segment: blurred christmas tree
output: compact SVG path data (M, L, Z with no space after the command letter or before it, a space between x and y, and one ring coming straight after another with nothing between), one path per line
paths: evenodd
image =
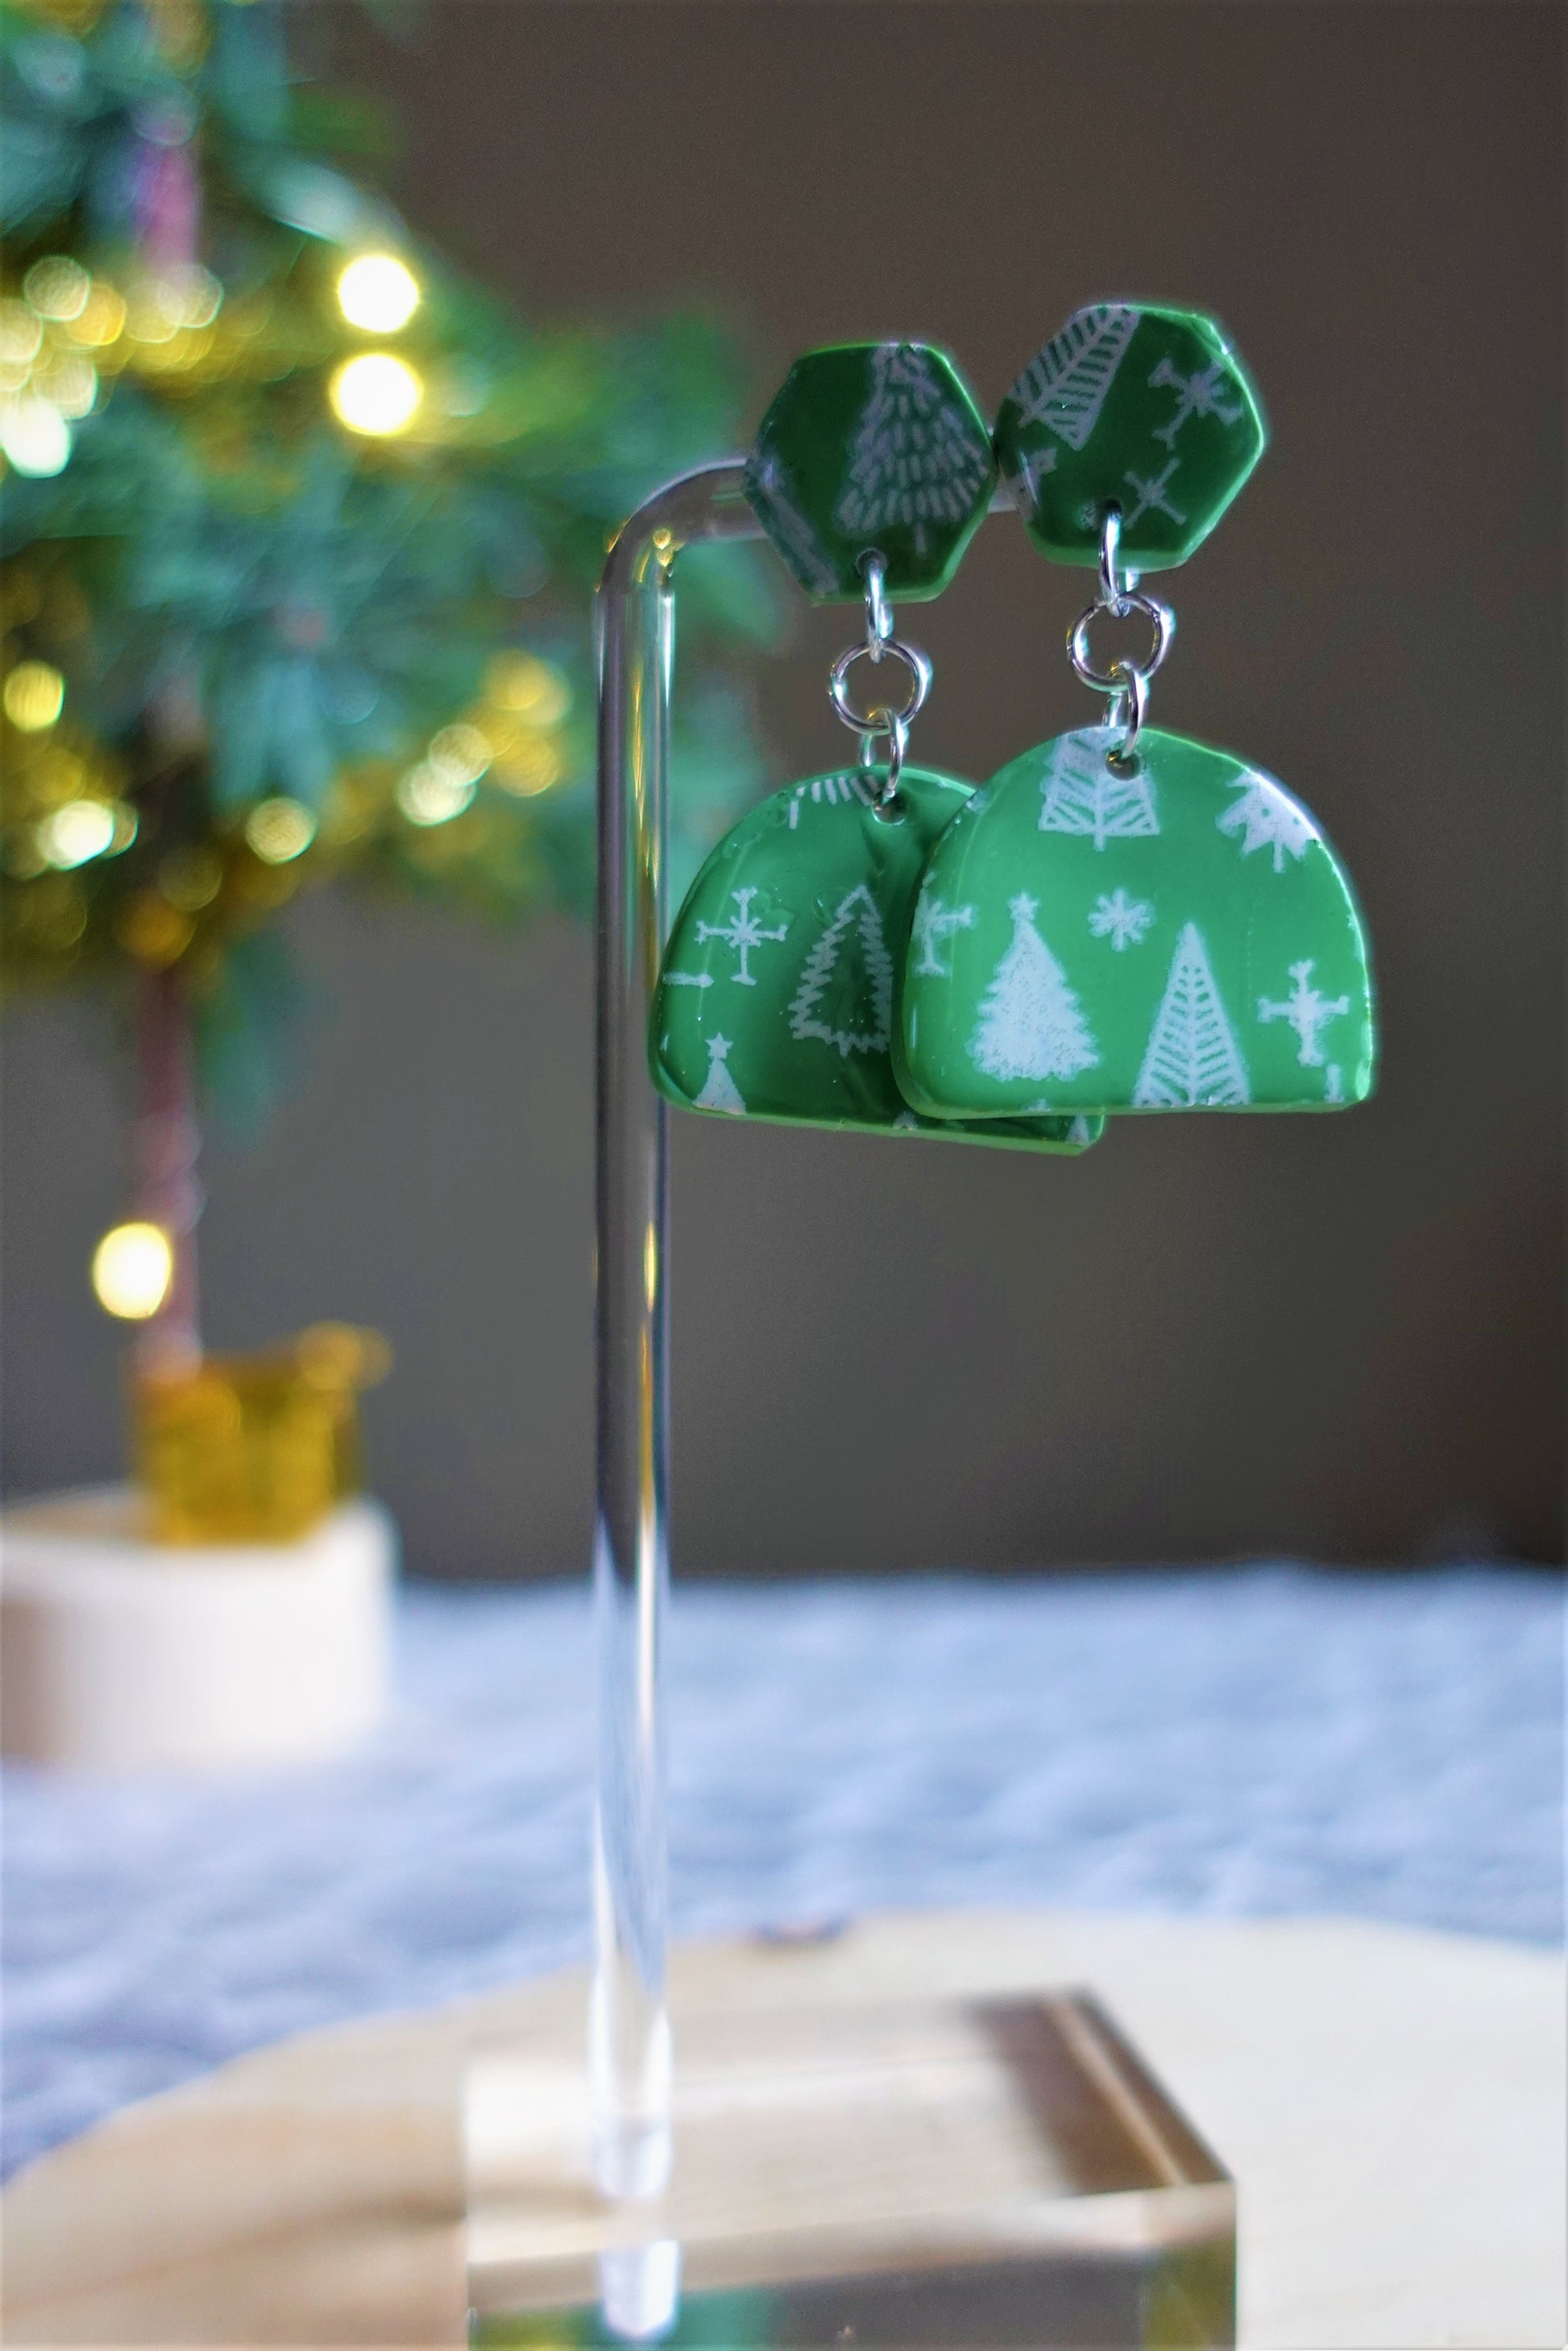
M288 56L289 11L270 0L25 0L0 7L0 201L7 246L0 303L4 975L8 988L99 986L118 993L138 1042L135 1217L149 1228L100 1264L99 1293L144 1313L143 1368L196 1358L194 1102L255 1110L274 1088L293 987L275 916L301 888L340 881L424 894L506 920L591 899L593 705L588 598L614 527L659 479L724 447L732 436L733 362L711 329L686 322L625 335L524 325L416 240L388 204L324 158L352 146L365 110L307 85ZM703 654L771 625L764 592L743 561L720 559L694 570L684 601L699 671L675 758L679 865L691 862L762 780L742 714L720 681L701 684Z

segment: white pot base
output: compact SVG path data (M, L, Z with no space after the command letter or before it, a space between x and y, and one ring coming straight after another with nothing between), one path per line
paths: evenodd
M361 1498L341 1507L306 1537L286 1544L154 1545L139 1533L139 1499L131 1488L100 1488L17 1504L0 1516L0 1743L7 1755L107 1771L209 1767L325 1758L352 1744L376 1722L385 1703L396 1530L384 1508Z

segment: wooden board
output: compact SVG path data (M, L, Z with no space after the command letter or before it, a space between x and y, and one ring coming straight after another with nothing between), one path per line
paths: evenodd
M1562 1969L1551 1955L1511 1946L1344 1922L1169 1920L962 1913L866 1920L834 1945L800 1949L718 1943L680 1948L671 1970L679 2053L680 2017L882 2000L958 2000L1089 1983L1240 2183L1241 2340L1252 2351L1404 2351L1439 2345L1557 2351L1564 2339L1564 2021ZM21 2174L5 2196L6 2344L462 2344L464 2324L462 2095L471 2053L512 2040L551 2045L573 2064L583 2028L582 1980L561 1976L423 2016L374 2022L294 2040L120 2115Z

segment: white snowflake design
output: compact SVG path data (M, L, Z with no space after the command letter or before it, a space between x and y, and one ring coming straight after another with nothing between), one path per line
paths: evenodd
M1327 998L1311 983L1315 959L1308 958L1291 964L1288 973L1294 985L1289 998L1279 999L1259 998L1257 1017L1264 1025L1278 1020L1287 1021L1298 1039L1298 1064L1306 1067L1324 1067L1327 1060L1322 1047L1322 1032L1332 1020L1347 1016L1351 1008L1348 995Z
M754 886L732 891L736 911L727 925L715 925L700 919L696 925L696 936L701 944L714 939L724 940L737 950L738 968L728 976L733 983L753 987L758 984L749 967L749 956L753 948L763 943L784 941L789 926L787 922L772 928L764 928L751 908L759 893Z
M1090 931L1096 937L1108 938L1114 952L1122 953L1130 946L1141 945L1156 912L1151 903L1129 899L1125 890L1119 887L1111 894L1101 893L1087 918Z
M1223 362L1219 360L1189 376L1183 377L1168 354L1160 360L1147 380L1151 387L1168 386L1179 394L1176 410L1168 424L1153 428L1153 436L1172 450L1182 427L1191 416L1214 416L1228 427L1241 421L1246 412L1242 403L1227 404L1222 396L1228 381Z
M940 957L940 942L959 929L974 929L978 912L972 904L950 908L940 897L924 891L917 905L912 929L911 946L917 952L917 959L909 967L915 975L944 978L951 976L949 967Z
M1174 456L1158 475L1146 478L1129 468L1125 471L1125 478L1137 494L1137 501L1124 516L1123 528L1131 528L1147 510L1162 513L1179 524L1185 524L1188 518L1186 513L1175 507L1167 494L1172 476L1178 469L1179 461Z

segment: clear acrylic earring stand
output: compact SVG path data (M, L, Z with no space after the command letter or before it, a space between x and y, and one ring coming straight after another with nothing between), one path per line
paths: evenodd
M595 1934L587 2078L557 2051L503 2049L475 2060L468 2080L469 2283L476 2337L493 2345L687 2339L706 2344L1151 2344L1202 2351L1234 2343L1234 2195L1229 2179L1093 2001L1082 1994L691 2020L676 2083L666 1981L667 1863L660 1649L668 1592L668 1112L647 1071L647 1027L667 921L665 876L677 558L692 544L761 538L737 458L696 469L657 492L622 528L599 585L596 1108L596 1508L594 1593L597 1744L593 1871Z

